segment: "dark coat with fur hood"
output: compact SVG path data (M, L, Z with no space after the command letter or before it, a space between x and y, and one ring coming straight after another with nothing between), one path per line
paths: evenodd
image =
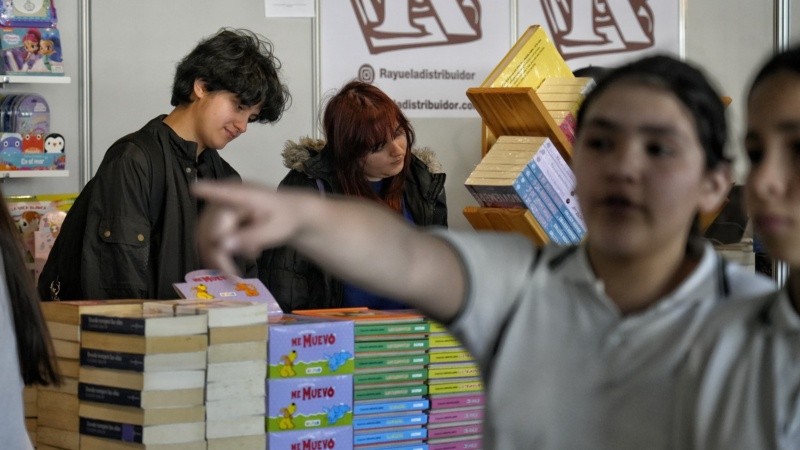
M275 297L283 310L289 312L298 309L327 308L339 307L342 303L343 285L341 281L331 277L310 261L287 246L265 251L258 261L259 277ZM413 149L409 177L406 181L404 199L410 215L418 226L447 226L447 210L444 186L445 178L438 160L430 149ZM342 194L342 190L335 178L330 155L324 151L325 141L303 138L298 142L288 141L283 151L284 165L291 170L280 183L279 189L292 188L303 188L319 191L321 185L327 194Z

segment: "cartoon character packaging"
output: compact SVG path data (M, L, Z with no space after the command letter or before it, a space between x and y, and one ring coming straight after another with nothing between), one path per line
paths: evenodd
M18 28L0 28L0 50L3 56L4 70L7 75L63 75L64 71L60 37L58 30L54 28Z

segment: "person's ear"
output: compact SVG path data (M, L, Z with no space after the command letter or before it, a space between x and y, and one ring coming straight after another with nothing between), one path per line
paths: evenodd
M200 99L204 97L208 93L205 81L201 79L195 79L193 86L193 94L196 99Z
M732 173L730 164L724 163L720 163L719 167L707 172L701 188L702 190L698 206L701 213L707 213L712 212L718 209L726 198L733 185Z

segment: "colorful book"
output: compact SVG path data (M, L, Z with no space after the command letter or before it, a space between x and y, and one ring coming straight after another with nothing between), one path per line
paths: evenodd
M458 423L428 424L428 438L432 439L453 438L465 436L470 436L481 435L483 431L482 421L468 421L464 422Z
M355 367L356 373L365 369L390 368L399 367L401 371L403 366L416 366L428 364L430 360L429 354L421 353L423 354L403 355L395 355L375 357L355 358Z
M420 427L412 427L410 428L401 428L378 431L370 432L371 431L354 432L353 439L354 445L363 445L380 443L395 442L424 439L427 437L427 429Z
M410 411L427 410L430 406L430 400L423 398L416 397L414 398L400 398L381 400L360 401L354 402L353 411L354 415L358 415Z
M439 395L430 398L431 404L431 409L444 409L461 407L482 406L485 404L485 400L483 392L474 392L465 394L462 393L446 395Z
M383 385L383 387L356 388L353 394L354 401L407 397L412 396L422 396L428 394L428 386L418 383L413 383L408 385Z
M482 392L483 388L483 384L479 378L473 377L474 378L456 379L443 379L429 380L428 387L430 395L451 394L473 392Z
M184 283L172 283L176 291L183 299L243 301L251 303L265 303L269 316L281 315L282 311L274 297L258 278L232 279L215 270L207 270L203 269L190 272L186 274Z
M398 352L405 351L412 351L427 350L429 346L428 340L422 339L413 339L409 340L370 341L361 341L355 343L355 352L358 354L374 352L379 352L394 351Z
M525 87L538 88L547 77L562 77L567 78L574 77L571 70L547 35L543 27L534 24L526 30L498 64L481 84L482 87Z
M428 415L424 412L402 412L398 413L391 413L375 414L355 416L353 419L353 430L373 429L395 427L401 427L413 425L425 425L428 421Z
M434 409L429 412L428 421L430 424L449 423L467 421L475 421L482 420L484 416L484 408L480 406L478 407L465 407L445 409Z
M422 368L417 370L384 372L362 373L355 374L353 377L354 385L364 385L395 382L423 381L428 379L428 369Z

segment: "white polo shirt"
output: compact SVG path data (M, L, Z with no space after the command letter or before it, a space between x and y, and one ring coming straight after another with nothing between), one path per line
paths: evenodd
M21 375L18 358L16 334L14 326L13 313L5 277L5 271L2 256L0 254L0 369L0 421L0 448L20 450L33 448L27 433L24 420L23 381Z
M525 237L509 234L442 231L436 232L456 249L468 274L468 290L465 305L450 327L477 360L485 377L487 408L484 436L485 448L510 449L656 449L669 447L675 392L675 372L703 322L720 298L729 295L754 295L775 289L770 279L752 274L733 264L724 264L710 245L705 245L702 258L694 272L673 292L645 311L625 317L605 294L603 284L591 270L584 247L571 248L546 247L540 254Z
M696 346L691 350L681 374L681 387L677 410L676 449L800 449L800 316L792 307L787 291L782 291L748 302L735 302L720 307L718 312L698 337Z

